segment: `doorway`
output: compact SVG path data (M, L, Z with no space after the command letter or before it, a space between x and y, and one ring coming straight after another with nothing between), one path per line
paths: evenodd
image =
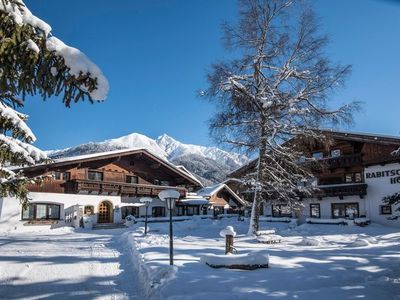
M113 204L108 201L104 201L100 203L98 209L98 223L112 223L112 211L113 213L112 205Z

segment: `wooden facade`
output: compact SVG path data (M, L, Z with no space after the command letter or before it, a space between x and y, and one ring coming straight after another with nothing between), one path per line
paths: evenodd
M314 196L319 198L330 197L361 196L361 198L365 196L367 192L367 186L364 181L364 168L369 165L391 163L400 159L391 153L400 147L400 138L384 136L344 132L334 131L321 131L327 137L325 142L315 143L305 151L303 161L298 162L306 164L307 158L314 157L318 163L312 162L309 166L316 178L319 190L315 192ZM257 160L255 160L230 174L231 178L240 178L249 172L253 172L256 166ZM251 197L245 187L241 188L241 196L245 199L251 200ZM226 183L234 188L238 188L233 179L232 181ZM287 142L293 144L298 143L295 138Z
M48 164L38 165L23 169L23 171L28 177L32 177L40 175L50 175L40 184L32 184L28 186L29 191L33 192L79 194L108 195L127 197L157 196L160 191L164 189L171 188L177 189L183 198L187 192L200 187L201 183L189 175L145 150L132 150L123 152L111 153L106 153L102 155L85 156L62 160L55 161Z

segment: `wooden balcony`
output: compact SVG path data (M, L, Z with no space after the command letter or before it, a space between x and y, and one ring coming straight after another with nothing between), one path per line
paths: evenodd
M355 183L351 184L347 184L325 185L327 186L322 185L318 186L318 190L314 192L314 196L317 197L333 197L356 196L365 196L367 193L367 184L363 183Z
M81 194L94 194L115 195L138 196L157 196L160 191L167 189L175 189L180 192L180 193L183 198L186 194L186 189L182 187L161 186L157 185L138 184L134 184L117 182L97 181L85 180L77 180L71 180L65 183L65 189L66 193Z
M357 153L357 154L344 155L337 157L324 159L322 162L326 163L327 167L331 169L340 168L346 168L359 165L362 165L362 160L361 153Z

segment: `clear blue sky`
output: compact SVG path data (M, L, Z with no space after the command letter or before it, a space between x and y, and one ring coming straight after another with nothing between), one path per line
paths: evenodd
M220 25L222 21L235 19L236 0L67 0L25 0L33 13L48 22L53 27L53 34L65 42L82 50L101 68L110 81L111 88L107 102L95 104L81 103L65 109L60 99L53 98L45 102L38 98L28 99L23 111L30 115L29 125L38 138L36 145L44 149L62 148L90 141L98 141L137 132L153 137L166 133L184 142L207 145L213 144L208 135L207 120L212 116L214 109L213 105L196 97L196 90L206 87L205 74L211 63L224 58L225 54L220 42ZM370 0L313 0L314 7L321 20L324 31L330 35L331 41L328 51L336 61L353 65L353 71L345 90L334 96L335 101L341 103L356 100L365 102L364 111L356 116L356 124L350 130L395 134L400 134L400 103L399 99L400 75L400 1Z

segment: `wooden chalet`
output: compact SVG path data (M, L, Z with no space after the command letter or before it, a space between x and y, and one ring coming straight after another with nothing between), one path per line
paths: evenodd
M381 211L387 209L382 202L382 197L366 200L372 189L370 181L372 175L369 175L368 168L376 166L384 167L392 164L397 165L400 158L392 154L400 145L400 138L389 136L349 132L321 130L326 138L325 142L315 143L308 147L299 163L305 163L309 157L317 160L318 164L313 163L310 167L315 177L315 192L312 198L303 200L306 206L302 214L303 217L322 218L348 218L372 216L376 213L370 211L370 205L367 201L377 203L376 211ZM283 204L278 203L268 207L264 207L264 214L275 217L288 216L292 215L291 211ZM244 175L255 170L257 159L229 174L233 178L240 178ZM248 200L252 200L252 191L232 180L228 180L227 185L240 190L239 195ZM287 142L293 144L300 142L295 138ZM376 191L381 188L374 186L373 190ZM389 171L397 170L394 165ZM391 185L394 190L399 187Z
M136 149L134 150L122 150L85 155L55 160L51 162L21 169L27 177L45 176L44 182L40 184L30 184L28 188L31 202L28 208L23 210L18 206L17 213L20 219L29 221L38 220L54 220L70 222L77 219L81 220L84 215L92 215L94 223L121 223L129 213L137 217L144 216L145 212L143 205L139 201L141 197L150 197L154 199L149 210L150 216L159 217L166 217L166 206L157 196L159 192L165 189L175 189L180 192L181 198L185 198L187 193L198 189L202 187L201 183L188 171L178 167L144 149Z

